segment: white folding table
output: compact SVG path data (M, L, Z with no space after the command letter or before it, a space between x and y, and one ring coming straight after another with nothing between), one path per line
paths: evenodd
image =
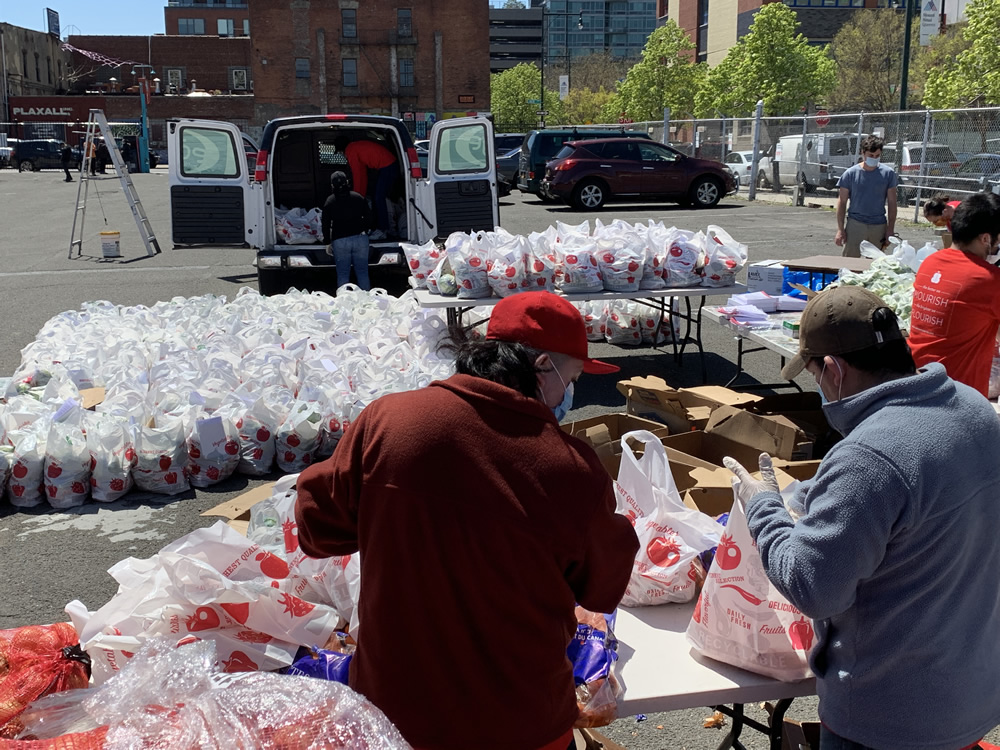
M725 385L737 389L753 390L765 389L788 388L802 389L793 380L775 383L738 386L732 385L743 373L743 358L745 354L769 350L779 355L780 367L784 367L786 361L797 355L799 348L799 340L786 335L781 328L754 328L750 326L735 325L716 307L707 307L703 312L705 317L734 332L737 339L737 366L736 373ZM786 321L799 322L802 312L769 313L767 321L781 325ZM746 348L745 341L755 344L755 348Z
M732 718L732 728L718 749L743 748L739 738L744 727L752 728L769 735L771 750L781 750L781 730L785 712L795 697L815 695L815 679L787 683L718 662L695 653L685 639L685 632L694 610L694 602L683 604L667 604L649 607L619 608L615 627L619 658L615 669L625 691L619 702L619 716L680 710L707 706L723 712ZM742 705L765 700L777 701L769 726L744 717Z
M679 363L689 341L698 348L703 383L707 378L702 337L702 311L709 296L729 296L747 292L744 284L735 284L730 286L716 288L699 286L630 292L620 292L604 291L580 294L560 294L566 299L574 303L605 300L627 300L646 305L659 310L662 318L667 313L685 321L685 329L679 343L676 337L672 337L673 358ZM448 325L461 325L462 314L476 307L489 307L499 302L501 298L493 297L474 299L462 299L452 296L435 295L424 289L418 289L414 292L421 307L432 309L446 309ZM684 311L674 310L671 301L674 297L684 299ZM691 298L699 298L696 309L692 305ZM528 295L532 292L520 292Z

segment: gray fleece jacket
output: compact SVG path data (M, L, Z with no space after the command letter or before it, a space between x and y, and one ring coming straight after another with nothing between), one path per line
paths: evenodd
M1000 441L1000 420L982 394L947 377L944 368L935 362L913 376L885 383L823 407L831 425L846 437L825 457L814 479L801 485L794 499L806 513L794 524L777 493L760 493L747 504L747 520L770 580L797 608L814 619L817 642L810 661L817 678L820 719L837 735L880 750L957 750L974 743L1000 723Z

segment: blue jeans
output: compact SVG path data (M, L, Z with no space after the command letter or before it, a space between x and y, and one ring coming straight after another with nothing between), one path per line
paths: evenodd
M398 162L379 170L375 188L375 206L377 215L378 229L388 233L390 229L389 215L387 205L388 194L394 183L398 174Z
M350 282L350 273L352 264L358 281L358 286L365 290L370 290L371 286L369 278L368 266L369 256L369 240L367 235L361 234L333 240L332 253L336 264L338 288Z

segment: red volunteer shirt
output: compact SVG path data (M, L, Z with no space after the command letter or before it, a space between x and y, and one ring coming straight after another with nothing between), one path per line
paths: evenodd
M353 179L353 190L363 196L367 194L368 169L378 170L396 163L395 156L385 147L377 143L370 141L361 140L352 142L345 148L345 155L349 163Z
M996 337L1000 319L1000 269L975 256L953 248L949 248L933 254L921 264L915 279L909 342L917 367L921 367L931 362L941 362L954 380L964 383L987 395L992 361L996 347Z

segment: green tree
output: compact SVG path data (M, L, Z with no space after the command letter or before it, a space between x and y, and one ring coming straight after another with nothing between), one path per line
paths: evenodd
M538 120L537 110L541 109L550 112L546 118L547 124L558 124L563 122L563 104L557 92L546 90L541 108L537 102L540 98L541 76L538 68L533 64L522 63L508 70L491 75L491 106L498 132L517 132L534 128Z
M837 84L826 102L831 109L841 111L891 111L897 108L905 24L905 14L894 9L867 9L855 12L832 40L830 52L837 66ZM920 48L915 42L911 45L910 68L910 100L919 101L922 94L922 78L915 75ZM911 30L914 40L919 39L919 18L914 18Z
M609 101L614 98L614 94L602 86L595 91L573 87L563 102L564 108L563 116L566 124L590 124L608 122L601 117Z
M1000 104L1000 46L996 43L1000 35L1000 0L972 0L965 8L967 22L961 32L962 45L957 39L943 39L942 44L946 47L953 45L951 51L962 49L955 57L942 60L940 65L928 70L923 102L927 107L940 108Z
M615 57L608 50L578 57L573 57L568 65L565 58L557 59L553 58L547 61L545 74L548 84L558 81L558 75L569 74L571 89L588 89L595 93L602 87L611 92L615 91L630 69L638 61L634 59Z
M956 66L958 58L971 46L965 37L966 21L950 25L944 33L934 36L928 46L920 48L915 64L911 64L910 75L913 90L920 92L924 105L929 106L927 94L927 83L934 76Z
M827 56L825 49L810 46L806 38L797 29L799 24L795 12L783 3L771 3L762 7L756 15L748 33L737 42L720 63L709 71L705 84L699 92L696 101L697 115L704 117L713 117L720 113L729 116L748 116L752 114L758 100L763 99L765 115L787 115L796 113L809 102L823 99L832 89L836 80L835 62Z
M662 119L664 107L669 107L674 115L690 114L694 110L695 95L705 79L707 66L691 61L695 47L688 35L671 19L666 24L656 29L649 37L643 49L641 60L629 69L615 96L604 109L606 121L615 122L622 113L637 121Z
M520 0L506 0L501 8L506 9L525 9L526 5Z

